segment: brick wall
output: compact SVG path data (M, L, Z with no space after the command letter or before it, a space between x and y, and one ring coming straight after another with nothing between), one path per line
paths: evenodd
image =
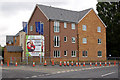
M87 16L85 17L79 22L78 26L79 42L79 59L82 60L105 60L106 58L106 29L104 25L102 23L98 18L93 10L92 10L88 13L90 14L85 15ZM82 51L83 51L86 50L88 51L88 57L83 57L82 55ZM97 54L97 53L99 50L102 51L102 57L98 57ZM83 31L82 29L82 25L86 25L87 27L87 31ZM83 38L87 38L87 44L83 44L82 41ZM97 32L97 27L100 26L101 28L101 32L99 32L101 33ZM98 44L98 39L100 38L102 43L100 44Z

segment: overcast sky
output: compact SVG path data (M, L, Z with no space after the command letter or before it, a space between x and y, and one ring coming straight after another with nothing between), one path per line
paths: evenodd
M0 0L0 45L4 46L6 43L6 35L14 35L19 31L22 29L22 21L26 21L26 23L29 19L34 9L36 4L40 4L56 7L70 10L79 11L90 8L93 8L96 12L96 8L97 0Z

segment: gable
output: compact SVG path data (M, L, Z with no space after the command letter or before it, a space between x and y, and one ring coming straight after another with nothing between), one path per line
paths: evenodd
M87 18L87 15L91 14L89 13L94 14L90 16L95 17L99 19L98 21L99 21L103 24L105 28L107 27L101 19L96 13L94 10L95 9L92 9L88 11L81 19L81 21L80 19L78 23L80 23L86 16Z

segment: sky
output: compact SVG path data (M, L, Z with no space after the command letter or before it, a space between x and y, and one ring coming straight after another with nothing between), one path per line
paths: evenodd
M61 8L75 11L80 11L85 9L92 8L97 12L96 9L97 0L0 0L0 45L5 46L6 44L6 35L14 35L18 32L23 28L22 25L22 23L23 21L28 22L28 20L29 20L32 13L34 9L36 4L40 4L49 6Z

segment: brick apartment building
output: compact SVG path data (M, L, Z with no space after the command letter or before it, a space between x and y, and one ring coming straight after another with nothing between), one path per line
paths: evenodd
M33 38L39 37L37 36L42 35L44 38L44 51L43 49L44 55L42 55L44 58L52 60L67 60L72 61L70 60L78 61L76 60L85 61L91 61L102 60L106 60L106 26L103 22L95 12L92 8L81 11L74 11L57 8L49 6L41 5L37 4L28 22L26 38L30 39L32 36L36 36ZM40 34L37 30L36 22L40 22L43 26L43 28L42 28L44 33ZM24 51L23 53L24 57L28 55L26 55L29 51L25 48L27 48L28 42L24 41L23 41L25 45L24 46ZM39 61L40 59L39 55L35 56L33 56L34 60L35 61ZM36 53L42 53L37 51L36 51ZM30 41L32 39L28 40ZM34 39L33 43L35 41ZM41 43L40 44L41 46Z
M18 62L22 61L22 60L24 57L24 48L25 44L24 46L25 40L25 35L26 35L24 31L23 30L19 31L16 35L7 35L6 38L6 45L4 49L4 62L10 61L8 62L12 63L12 61L20 61Z
M45 37L45 56L47 57L51 57L51 59L55 59L73 60L78 60L78 57L80 61L85 60L105 60L106 58L106 27L102 20L99 17L92 8L81 11L73 11L57 8L49 6L41 5L36 5L36 6L29 20L28 25L28 35L38 35L40 34L36 32L35 22L39 22L44 23L44 34L43 34ZM32 31L31 29L32 27Z

